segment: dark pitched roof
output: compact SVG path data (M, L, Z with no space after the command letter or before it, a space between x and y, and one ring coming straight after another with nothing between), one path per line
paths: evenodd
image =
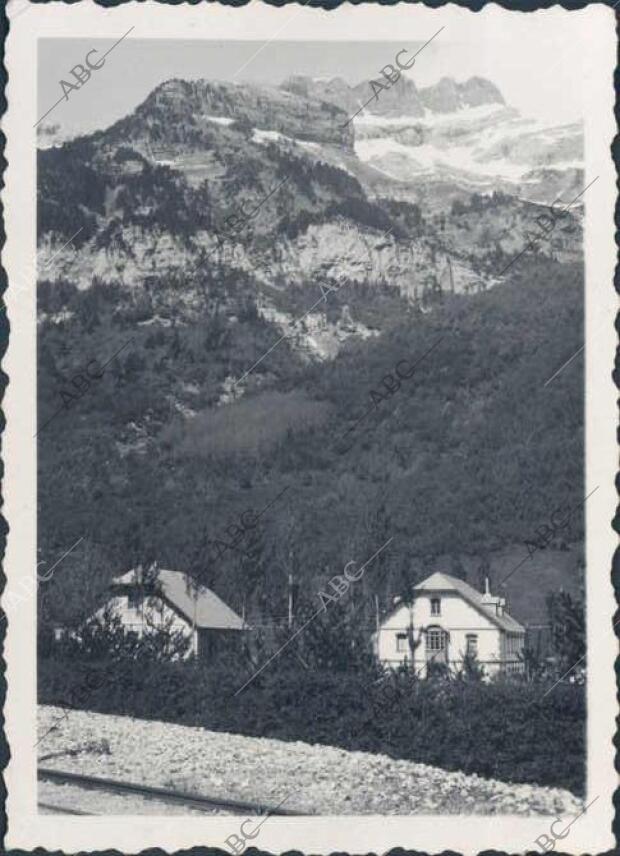
M503 630L513 633L525 633L525 627L505 612L501 615L497 615L493 606L483 602L484 595L462 580L441 572L436 572L414 587L418 591L456 591L472 606L477 609Z
M245 622L212 591L205 588L200 589L195 596L193 592L189 590L187 577L183 572L159 569L157 573L155 587L160 589L163 596L191 623L195 622L197 627L201 628L242 630L247 628ZM112 580L112 585L124 585L133 586L141 584L141 579L137 569L132 569L125 574Z

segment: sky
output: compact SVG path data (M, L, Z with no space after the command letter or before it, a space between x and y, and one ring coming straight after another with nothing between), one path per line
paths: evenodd
M133 111L159 83L172 78L233 80L277 85L292 74L320 77L340 76L352 84L378 77L382 68L404 47L412 54L427 40L405 44L401 41L321 41L286 40L261 41L142 39L126 38L106 56L105 63L80 90L74 90L51 111L42 124L58 123L79 133L102 128ZM547 119L552 124L581 118L582 71L580 57L584 45L576 39L568 41L560 28L530 27L525 40L506 34L491 38L485 29L478 43L449 41L442 32L422 50L408 75L422 88L446 76L462 82L475 74L489 79L499 87L507 102L526 116ZM85 55L94 48L100 53L91 55L92 64L115 43L112 39L44 38L39 41L38 68L39 117L63 96L60 80L75 82L68 72L75 64L85 64ZM562 51L558 62L558 39L562 40Z

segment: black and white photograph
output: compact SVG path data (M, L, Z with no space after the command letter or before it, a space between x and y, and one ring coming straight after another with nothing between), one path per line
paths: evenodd
M19 482L18 440L24 479L5 507L32 544L22 563L8 546L3 608L7 617L9 702L20 637L30 639L28 771L33 828L57 831L31 843L61 847L63 830L79 829L80 849L100 849L106 839L85 833L93 817L152 829L209 829L208 843L231 855L270 844L269 834L340 820L339 833L312 852L381 846L353 832L356 822L408 823L398 845L477 852L487 846L540 853L612 847L614 594L611 582L615 475L613 357L613 118L614 16L608 9L536 12L340 8L331 11L255 4L241 8L132 8L17 10L16 29L40 20L28 82L32 106L23 190L8 182L9 285L2 307L19 348L9 346L6 474ZM33 253L11 268L21 195L28 200Z

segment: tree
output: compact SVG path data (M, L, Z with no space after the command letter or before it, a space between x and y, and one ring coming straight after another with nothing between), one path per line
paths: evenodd
M585 665L586 644L585 637L585 612L582 598L574 598L567 592L561 590L547 595L546 603L551 629L551 643L554 654L557 659L558 672L563 675L570 670L572 675L576 667Z
M105 660L142 659L164 661L173 661L184 658L189 651L192 639L181 631L174 628L175 620L173 615L161 622L154 620L145 608L145 630L140 636L134 632L127 632L120 618L111 607L106 606L100 614L90 619L76 632L63 638L58 645L59 653L71 659L101 661ZM148 597L145 606L149 603Z
M485 671L483 666L479 662L474 653L466 653L463 658L462 665L457 674L458 679L465 682L476 683L481 683L485 677Z
M415 660L415 652L421 644L425 628L421 627L418 630L416 635L413 618L415 601L417 596L414 580L409 579L404 589L401 602L408 607L409 613L409 621L407 629L407 639L412 664Z
M75 627L95 611L109 594L108 589L112 567L109 554L90 538L79 539L72 551L64 555L66 548L51 551L47 560L41 560L37 569L40 579L38 589L40 613L40 623L51 628L56 625ZM45 598L45 608L41 606ZM62 561L56 562L61 555Z
M297 654L302 664L307 668L317 670L331 670L337 672L350 672L371 671L375 665L375 659L372 651L368 617L364 602L356 603L349 592L342 595L340 600L328 603L325 610L317 613L319 602L306 604L305 609L297 611L292 632L300 631L292 645L292 654ZM287 629L278 632L278 648L291 637L291 631Z
M527 647L523 649L523 651L518 653L518 658L524 663L524 677L526 682L538 682L545 677L547 670L547 665L544 658L540 655L540 645L537 648Z

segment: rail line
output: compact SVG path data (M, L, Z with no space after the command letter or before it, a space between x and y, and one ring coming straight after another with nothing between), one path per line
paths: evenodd
M52 769L38 767L38 779L59 784L73 785L92 790L100 790L127 796L131 795L184 806L209 813L214 809L225 810L232 814L249 815L261 815L300 816L304 813L275 806L271 807L265 804L225 799L218 797L207 797L203 795L189 792L179 792L157 787L153 787ZM85 813L77 810L61 809L63 813L81 814ZM40 803L42 807L53 808Z
M46 809L56 814L62 814L86 816L91 815L91 813L72 808L64 807L51 804L40 800L37 807Z

